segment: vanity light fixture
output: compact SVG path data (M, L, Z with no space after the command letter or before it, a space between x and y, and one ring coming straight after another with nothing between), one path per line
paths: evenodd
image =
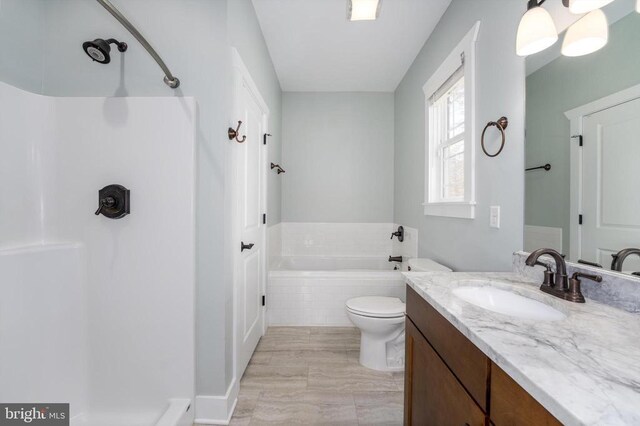
M383 0L347 0L347 18L352 21L374 20L378 18L380 10L381 2Z
M609 30L606 16L599 8L590 12L568 28L562 46L562 55L571 57L587 55L600 49L606 45L608 41L608 34Z
M584 14L603 7L612 2L614 0L563 0L563 4L568 7L571 13L578 14Z
M523 16L518 27L516 43L516 53L520 56L526 56L537 53L553 45L558 39L558 34L552 18L548 11L541 7L545 0L528 0L527 11Z

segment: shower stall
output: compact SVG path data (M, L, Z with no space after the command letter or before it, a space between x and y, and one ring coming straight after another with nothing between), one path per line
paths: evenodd
M50 97L34 94L0 82L0 403L70 403L71 425L111 426L158 425L190 425L193 419L195 344L194 306L195 290L195 175L196 105L194 99L183 97L134 98ZM113 183L129 189L130 214L118 219L94 214L99 206L99 190Z

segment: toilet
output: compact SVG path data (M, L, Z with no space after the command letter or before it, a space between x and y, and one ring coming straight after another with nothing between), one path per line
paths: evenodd
M350 320L361 332L360 357L360 365L379 371L402 371L404 367L404 341L405 303L397 297L372 296L350 298L346 303L347 314ZM429 259L409 259L409 267L411 272L451 272L451 269Z

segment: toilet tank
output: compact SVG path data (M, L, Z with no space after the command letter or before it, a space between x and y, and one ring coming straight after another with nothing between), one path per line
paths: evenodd
M449 268L430 259L426 258L413 258L408 260L408 267L410 271L415 272L452 272L452 269Z

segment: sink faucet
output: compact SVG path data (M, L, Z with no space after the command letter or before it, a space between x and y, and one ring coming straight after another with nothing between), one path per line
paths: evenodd
M576 272L569 280L567 276L566 263L562 254L552 249L543 249L534 250L525 261L526 265L533 267L537 265L545 266L547 269L544 276L544 281L539 289L544 292L571 302L580 303L584 303L585 299L581 292L581 285L580 278L586 278L598 282L602 282L602 277L598 275L593 275ZM553 273L548 265L538 261L538 258L543 255L549 255L555 260L557 272Z
M525 264L532 267L539 263L538 258L543 255L548 255L552 257L556 264L556 273L551 277L550 284L546 286L548 287L562 291L566 291L568 287L568 279L566 269L566 265L563 255L552 249L543 248L533 251L525 261Z
M612 259L611 270L614 271L622 271L623 264L625 259L630 255L635 254L640 256L640 249L636 248L627 248L620 251L616 254L612 255L613 261Z

